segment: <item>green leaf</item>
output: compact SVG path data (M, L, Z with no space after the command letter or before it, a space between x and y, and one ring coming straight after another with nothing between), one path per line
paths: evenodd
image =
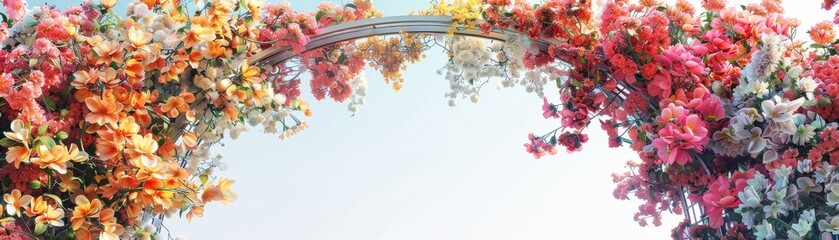
M34 67L37 63L38 62L37 59L30 59L28 63L29 64L29 68L34 68Z
M60 140L62 140L68 138L68 133L64 132L65 131L61 131L57 133L56 133L55 137L59 139Z
M43 223L36 223L33 234L34 233L37 236L42 234L47 230L47 226Z
M38 130L38 135L44 135L48 129L49 125L45 124L44 124L40 126Z
M658 11L665 12L667 10L666 7L662 6L659 7L655 9Z
M60 118L64 118L68 113L69 115L70 110L68 109L61 109L60 113L59 117L60 115Z
M320 21L320 20L325 14L326 13L322 11L318 11L316 15L316 21Z
M42 186L41 182L38 180L34 180L27 183L27 186L31 189L36 190L41 188Z
M207 174L202 174L199 176L200 182L201 180L202 185L206 184L206 181L207 183L209 177L208 176Z
M357 6L356 5L352 3L349 3L345 6L349 8L357 9Z
M13 217L7 217L5 218L0 219L0 223L5 222L12 221L16 219Z
M51 149L56 145L55 141L51 138L49 137L43 136L35 139L35 147L36 149L39 143L45 145L46 145L47 148Z
M54 111L56 108L57 107L55 102L52 99L45 97L43 99L45 105L49 111Z
M73 88L72 86L68 86L60 92L60 96L62 100L66 102L68 99Z
M814 43L809 46L811 48L815 48L819 49L824 48L826 47L822 45L817 43Z
M338 62L338 64L342 64L346 61L347 57L348 56L342 53L339 57Z
M343 18L343 15L338 15L336 18L336 22L341 22Z
M0 140L0 146L7 148L14 146L17 142L8 138L3 138L1 139Z

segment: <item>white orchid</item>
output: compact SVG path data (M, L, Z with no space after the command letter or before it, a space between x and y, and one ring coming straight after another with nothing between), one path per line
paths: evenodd
M776 95L772 100L764 100L761 104L763 115L769 122L772 129L791 135L795 134L796 130L797 130L793 119L795 111L799 109L803 103L805 99L801 98L791 101L782 98Z

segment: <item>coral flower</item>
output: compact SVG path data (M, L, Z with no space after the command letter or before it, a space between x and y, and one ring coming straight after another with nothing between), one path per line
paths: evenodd
M102 126L109 125L116 128L120 117L119 114L123 108L123 104L115 101L113 97L100 98L96 97L89 97L84 100L86 105L91 112L85 116L85 120L90 123L94 123Z
M3 200L6 204L5 209L8 215L16 216L20 217L21 213L20 209L25 206L30 204L32 200L32 196L28 195L22 195L19 189L14 189L9 193L3 195Z
M828 21L823 21L818 23L811 28L809 32L811 39L815 42L822 45L827 45L831 43L835 40L836 34L832 23Z

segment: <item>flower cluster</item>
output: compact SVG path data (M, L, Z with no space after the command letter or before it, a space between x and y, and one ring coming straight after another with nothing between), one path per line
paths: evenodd
M358 55L350 42L304 53L307 42L325 26L380 16L368 0L357 0L343 6L323 3L315 13L295 12L288 3L266 4L259 0L234 1L226 0L201 1L186 6L179 1L130 1L124 14L114 12L115 0L90 1L62 10L49 6L30 7L22 0L6 0L4 17L0 28L0 131L4 133L1 139L0 188L3 192L0 234L1 239L148 239L158 232L150 220L179 213L190 219L203 216L205 206L213 202L230 203L238 197L231 187L236 181L214 175L214 170L226 167L219 157L211 157L209 149L224 138L235 138L250 126L263 126L265 132L280 134L281 139L297 134L309 125L294 114L313 115L299 92L299 79L287 78L294 70L283 66L278 69L247 60L262 50L269 48L289 48L302 54L303 66L314 74L313 93L318 100L327 94L338 102L350 98L353 106L363 103L366 92L366 79L359 74L371 56ZM350 56L337 54L346 49ZM381 66L390 69L393 62Z
M512 4L508 1L487 1L485 8L486 30L493 28L513 28L533 38L565 43L567 48L578 49L574 55L567 52L549 53L557 60L574 66L567 74L570 82L560 85L561 104L543 103L543 117L560 119L561 126L550 134L569 128L577 130L560 134L560 140L585 129L596 117L600 118L601 127L608 133L610 146L616 147L628 142L642 160L628 163L633 171L613 176L616 183L615 198L625 199L632 190L644 202L635 218L643 226L652 217L654 224L662 211L682 212L680 206L697 203L707 222L687 222L674 229L674 237L728 238L733 236L761 239L814 239L839 233L835 206L839 201L833 190L839 190L834 180L838 154L836 150L839 90L837 83L839 64L834 23L827 21L816 24L808 32L813 42L809 47L792 39L799 21L784 16L780 1L766 0L739 8L727 5L726 1L704 1L702 6L707 12L698 14L692 4L682 0L673 2L616 0L605 3L596 34L565 26L569 35L551 34L552 24L562 25L564 17L534 23L521 19L528 17L539 19L538 15L574 12L561 6L588 3L556 0L540 5L535 13L528 12L529 6ZM577 22L584 27L586 14L576 12ZM544 141L548 144L570 146L563 141ZM545 6L560 6L561 11L547 10ZM824 8L834 6L834 1L825 1ZM585 58L594 51L596 58ZM592 42L579 41L582 36ZM524 30L536 26L537 30Z

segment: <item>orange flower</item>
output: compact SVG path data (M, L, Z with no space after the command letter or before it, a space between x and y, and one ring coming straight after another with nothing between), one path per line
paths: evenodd
M131 26L129 30L128 31L128 37L131 42L134 46L141 47L148 43L152 38L152 34L146 31L144 30L146 29L139 28L135 26Z
M116 4L118 0L101 0L102 7L106 10L111 8Z
M203 16L196 16L191 19L192 26L190 30L186 32L186 35L184 39L184 44L186 48L190 48L198 44L203 41L209 42L215 40L216 36L207 18Z
M71 219L71 225L73 230L77 230L85 223L87 218L97 216L103 207L102 203L99 199L95 199L91 202L85 195L78 195L75 199L76 206L73 211Z
M42 224L47 224L58 227L64 226L63 217L64 219L64 211L55 207L51 205L41 197L39 197L31 202L29 207L25 209L27 216L31 217L35 217L35 222Z
M158 161L155 155L154 155L158 148L158 142L154 139L152 134L147 134L143 136L137 135L133 135L129 142L131 147L127 148L125 152L132 161L134 161L136 165L145 168L154 168L158 166Z
M74 73L73 76L74 78L71 85L77 89L81 89L86 88L91 85L95 84L99 77L99 72L90 68L89 70L81 70Z
M113 141L107 139L101 138L97 139L96 148L96 155L102 160L106 161L114 159L116 161L109 161L109 163L114 163L119 160L119 153L123 150L124 146Z
M121 80L117 78L117 71L114 69L110 67L106 67L106 69L102 72L97 74L98 76L98 80L102 83L108 88L114 88L120 84Z
M14 189L10 193L4 194L3 199L6 204L5 209L8 215L16 216L20 217L21 213L20 208L25 206L29 204L32 200L32 196L28 195L22 195L19 189Z
M204 47L203 52L205 54L205 58L211 58L209 59L216 58L225 57L231 54L233 52L226 47L230 44L225 40L221 39L219 40L209 41L206 43L206 47Z
M252 84L256 84L262 82L263 80L260 75L260 71L258 67L249 65L247 60L246 60L242 63L241 70L242 74L243 82L247 82Z
M13 164L17 170L22 162L29 163L30 159L31 152L28 146L24 145L25 146L14 146L9 148L5 158L9 164Z
M51 168L62 174L66 173L67 163L69 161L81 162L88 158L87 154L79 151L75 144L71 144L69 149L63 145L56 145L50 149L45 145L40 145L37 150L38 157L32 158L31 162L37 165L41 168Z
M166 103L161 106L161 110L169 116L169 117L174 118L178 117L182 113L186 112L191 111L189 104L195 102L195 97L192 93L184 92L177 96L173 96L168 99Z
M197 145L197 141L198 139L196 134L190 131L184 134L181 139L182 139L181 147L185 149L194 149Z
M223 110L224 116L222 116L230 120L236 120L238 117L238 111L236 107L232 104L228 104Z
M131 85L135 85L140 84L145 76L144 70L144 66L140 62L135 59L131 58L126 61L124 72L128 77L128 83Z
M114 41L107 41L100 35L93 36L95 37L88 38L87 43L91 46L93 51L97 55L91 59L96 59L95 64L108 64L112 62L116 62L117 64L122 63L123 53L123 49L118 42Z
M107 124L115 128L120 117L119 113L123 110L123 104L116 102L113 97L107 97L103 99L96 97L85 98L84 102L90 111L85 117L85 120L90 123L94 123L103 126Z
M71 171L66 172L68 173L58 175L59 179L58 183L60 192L68 192L72 193L80 189L80 182L75 179L79 179L78 178L74 179L73 172Z
M123 234L124 230L123 226L118 224L116 219L114 216L114 210L110 208L105 208L99 212L99 221L103 226L102 230L99 237L100 240L120 240L119 236Z
M220 178L217 185L211 185L206 187L201 197L203 202L206 203L213 201L220 201L225 205L230 203L236 200L238 196L232 189L232 184L235 183L235 180L223 178Z
M815 42L822 45L826 45L832 43L835 39L836 33L831 22L827 21L823 21L818 23L811 28L809 32L811 39Z

